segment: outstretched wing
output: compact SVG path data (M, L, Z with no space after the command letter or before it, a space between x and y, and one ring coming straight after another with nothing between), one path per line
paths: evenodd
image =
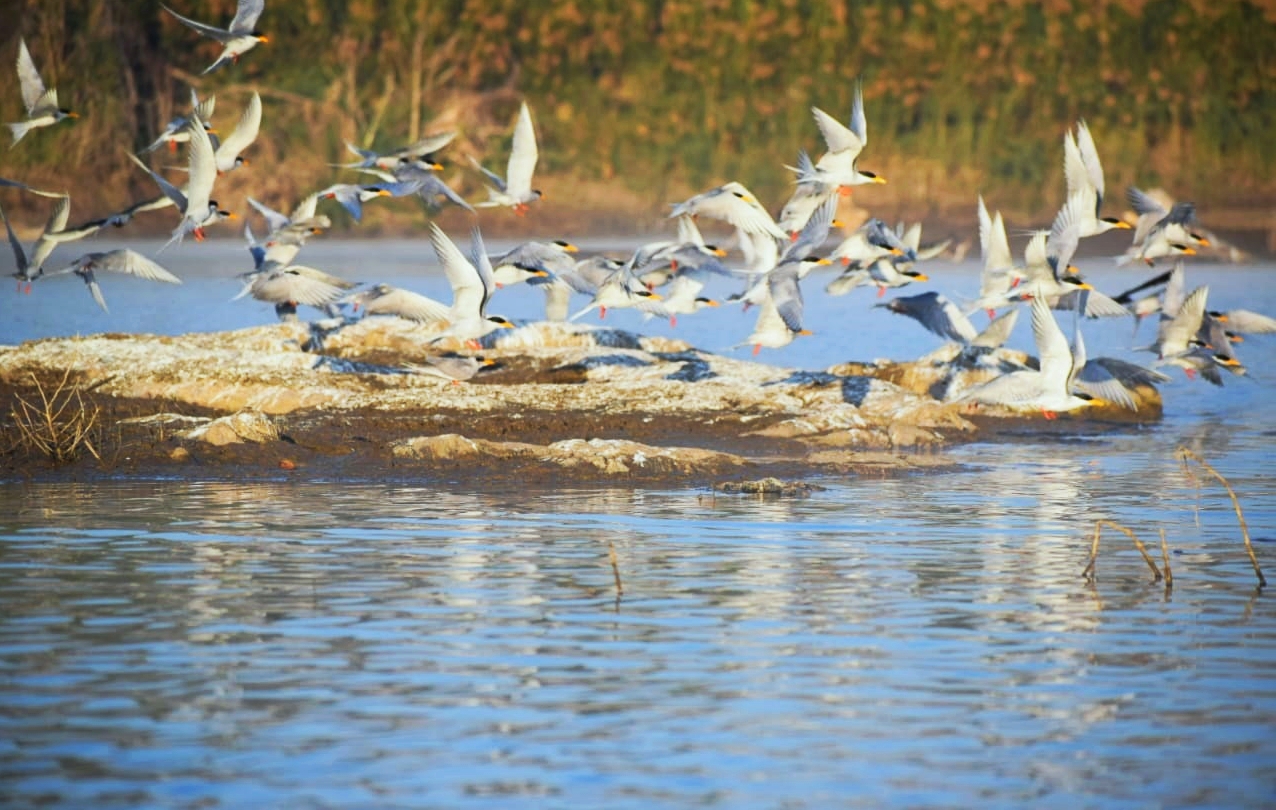
M538 150L535 133L528 105L524 101L520 108L519 117L515 128L506 179L507 188L511 194L520 197L532 193L532 178L538 158Z
M46 91L44 84L35 66L24 39L20 39L19 51L17 61L17 71L21 87L21 92L25 108L29 114L35 110Z

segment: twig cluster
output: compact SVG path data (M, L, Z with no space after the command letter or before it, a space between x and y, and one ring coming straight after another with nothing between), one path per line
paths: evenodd
M99 422L100 408L85 403L82 389L70 382L71 369L67 369L59 383L50 392L34 373L30 374L37 395L31 399L15 394L15 405L11 407L10 415L17 432L17 445L29 452L42 455L59 464L74 461L86 451L99 461L101 457L92 439Z

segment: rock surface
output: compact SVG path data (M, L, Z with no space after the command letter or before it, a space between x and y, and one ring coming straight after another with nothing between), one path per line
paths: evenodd
M320 334L304 324L282 324L224 333L198 333L175 337L105 335L37 341L0 350L3 413L12 397L69 372L84 396L103 410L104 428L118 443L115 465L140 472L183 466L189 475L232 474L235 470L304 471L325 475L471 476L485 480L572 479L702 480L742 472L757 476L918 469L945 465L941 457L900 452L941 446L978 436L996 414L943 401L995 374L997 365L1023 362L1011 352L967 366L957 359L958 347L946 347L914 363L844 364L822 372L803 372L704 352L684 343L575 324L534 324L487 338L482 353L498 364L461 385L405 369L438 350L430 329L389 318L371 318ZM1160 401L1153 390L1137 414L1112 414L1118 420L1159 418ZM6 470L29 471L34 460L15 445L4 457ZM1040 415L1004 414L1022 422Z

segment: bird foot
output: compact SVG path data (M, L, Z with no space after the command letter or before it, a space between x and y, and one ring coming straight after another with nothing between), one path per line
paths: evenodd
M1043 409L1042 414L1046 420L1053 420L1057 419L1057 413L1052 411Z
M482 347L478 340L470 339L465 342L466 347L472 350L478 350Z
M1195 380L1197 375L1196 370L1191 368L1185 368L1184 372L1186 376L1189 380Z
M178 151L178 145L176 140L170 140L167 142L169 151L174 154Z
M987 308L986 311L987 316L990 320L994 320L996 316L996 311L992 308Z
M758 356L762 347L760 343L754 345L752 352L752 356Z
M884 297L886 291L886 287L878 287L877 297L880 298Z
M600 320L604 319L606 314L607 308L604 306L600 306L599 309Z
M193 231L193 236L197 242L203 242L205 239L205 234L202 228L198 228Z
M677 325L677 320L676 316L671 316L670 319L670 323L671 327L676 327Z

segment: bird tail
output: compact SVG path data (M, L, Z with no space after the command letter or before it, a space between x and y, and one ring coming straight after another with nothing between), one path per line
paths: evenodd
M31 127L29 122L16 122L7 124L11 131L13 138L13 142L11 148L24 138Z

